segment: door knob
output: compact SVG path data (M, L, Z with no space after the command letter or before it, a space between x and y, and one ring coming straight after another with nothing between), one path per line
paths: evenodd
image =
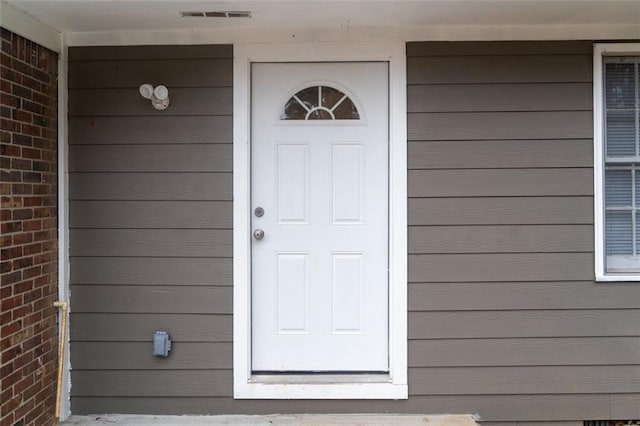
M263 230L261 229L256 229L253 233L253 237L257 240L261 240L264 238L265 234Z

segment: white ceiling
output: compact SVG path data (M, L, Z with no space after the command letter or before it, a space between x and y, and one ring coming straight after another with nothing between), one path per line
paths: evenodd
M573 0L450 0L396 1L380 0L358 1L314 0L211 1L93 0L3 0L20 10L56 29L70 33L133 31L211 30L256 30L264 28L349 28L456 26L504 26L567 25L571 26L616 25L637 26L640 35L640 0L605 0L595 1ZM251 19L193 18L182 18L178 11L224 11L244 10L252 12Z

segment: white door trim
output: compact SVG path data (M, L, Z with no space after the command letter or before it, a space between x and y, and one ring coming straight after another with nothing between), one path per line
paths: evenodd
M406 88L406 55L404 42L355 42L332 43L234 44L234 90L233 207L233 247L234 317L233 321L234 377L234 398L339 399L406 399L408 395L407 374L407 209ZM389 163L389 333L390 371L388 376L353 375L346 377L311 377L301 383L300 377L281 376L260 380L251 376L251 290L250 181L250 121L251 77L250 70L252 62L303 62L308 61L389 61L389 134L390 140Z

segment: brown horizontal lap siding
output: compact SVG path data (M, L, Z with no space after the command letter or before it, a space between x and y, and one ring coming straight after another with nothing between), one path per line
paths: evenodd
M232 395L232 290L231 47L221 46L70 48L70 190L71 226L73 409L75 413L208 414L396 412L403 413L477 413L484 421L501 426L543 424L574 426L585 419L638 418L639 384L640 286L593 282L592 46L590 42L432 42L407 44L408 55L409 363L409 399L401 401L339 400L233 400ZM172 106L158 113L136 93L138 84L168 84ZM164 329L172 333L175 348L167 360L150 356L151 333ZM165 70L156 72L158 63L167 63Z
M631 401L638 401L640 369L640 286L625 284L596 284L593 280L593 190L592 47L590 42L491 42L447 43L409 43L408 48L409 282L409 401L424 400L427 407L436 404L435 411L478 413L483 420L506 425L514 422L566 422L569 426L587 419L632 418L638 414Z
M155 330L166 330L172 332L172 340L178 343L183 342L232 342L232 315L225 313L201 313L185 312L176 314L162 313L120 313L117 308L116 312L100 313L75 313L76 321L71 325L72 341L111 342L143 342L150 346L151 336ZM165 361L169 366L173 362L173 358L169 357Z
M72 411L79 414L91 412L80 403L84 397L100 399L105 407L111 397L184 395L231 396L232 349L232 46L147 46L143 47L113 47L71 48L69 67L69 125L71 312ZM167 85L171 103L166 111L158 111L137 92L142 83ZM168 330L175 345L168 359L152 357L151 340L155 330ZM109 411L122 413L133 412L125 403Z

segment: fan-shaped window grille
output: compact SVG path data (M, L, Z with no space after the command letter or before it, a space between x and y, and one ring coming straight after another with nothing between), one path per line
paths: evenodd
M280 118L283 120L356 120L360 119L360 115L353 101L344 93L334 88L326 86L313 86L304 89L298 92L286 102Z

